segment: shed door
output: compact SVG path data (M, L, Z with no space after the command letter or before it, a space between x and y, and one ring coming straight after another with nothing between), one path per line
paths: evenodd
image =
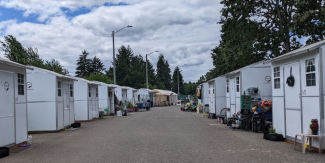
M92 98L93 94L92 91L92 87L89 86L88 89L88 105L87 103L88 107L88 120L94 119L92 118L93 116L92 110L93 112L92 105Z
M209 112L211 113L215 113L214 102L214 95L213 97L214 93L214 88L209 88Z
M70 84L68 83L63 83L63 101L64 115L63 113L64 119L64 126L69 126L70 124L70 105L69 107L70 103Z
M285 96L285 114L286 132L286 136L293 137L298 133L302 133L302 126L301 105L301 91L300 86L301 88L300 77L300 66L299 62L298 62L290 64L284 66L284 80L285 82L290 75L290 70L292 75L293 75L295 80L294 85L293 87L289 86L285 83L284 82Z
M235 78L231 78L229 81L230 95L230 115L226 115L229 116L230 116L236 112L236 99L235 97L236 93L235 95L236 91L235 82Z
M14 113L15 115L14 108L14 73L0 71L0 104L1 102L0 109L0 147L15 143L15 124Z

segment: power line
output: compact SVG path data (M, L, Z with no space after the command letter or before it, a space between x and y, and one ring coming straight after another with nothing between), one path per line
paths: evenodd
M99 36L112 37L111 34L105 34L95 31L89 27L84 24L76 18L71 15L68 13L66 13L78 22L87 29L91 31L94 35ZM55 1L63 8L67 8L65 7L57 0Z

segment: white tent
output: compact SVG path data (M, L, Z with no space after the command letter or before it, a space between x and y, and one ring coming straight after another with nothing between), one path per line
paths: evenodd
M175 103L176 105L177 99L177 94L171 91L165 90L156 89L152 90L155 92L155 100L158 106L163 106L170 105Z
M75 108L75 120L78 121L87 121L92 120L99 117L99 110L98 91L98 87L100 84L80 78L74 77L74 78L79 81L74 82L74 88Z
M75 122L74 102L73 89L73 84L75 80L73 78L47 70L35 67L33 67L35 71L29 70L27 72L27 94L28 92L27 101L28 125L28 131L55 131L63 129L68 126Z
M27 107L26 103L27 99L26 92L26 69L32 70L33 68L26 66L7 60L0 58L0 84L2 87L0 94L0 146L7 146L21 143L27 140Z

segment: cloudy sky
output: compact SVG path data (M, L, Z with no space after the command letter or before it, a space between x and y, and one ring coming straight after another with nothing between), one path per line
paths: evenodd
M219 43L220 37L220 25L215 23L220 20L220 11L222 7L218 0L103 0L4 0L0 0L0 31L1 41L5 35L13 35L26 47L37 47L41 58L50 60L51 58L59 60L69 71L71 75L75 75L76 61L82 50L86 50L90 53L90 57L96 56L101 58L107 68L112 66L113 54L111 33L129 25L134 27L125 29L115 34L115 46L116 54L118 48L122 45L129 45L132 49L135 55L144 55L158 49L159 53L154 53L147 58L155 65L159 54L163 54L168 61L173 71L176 66L181 66L182 73L186 82L191 81L197 81L200 76L205 74L209 69L213 68L210 52ZM0 56L3 56L3 52L0 52Z

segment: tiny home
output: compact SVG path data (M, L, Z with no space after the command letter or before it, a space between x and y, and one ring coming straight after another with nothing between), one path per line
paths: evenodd
M137 96L136 100L138 103L142 103L145 102L150 99L149 92L149 90L144 88L141 88L137 90Z
M0 84L2 87L0 93L0 147L13 145L21 143L26 141L28 132L27 129L27 107L26 100L27 102L26 78L26 69L33 70L33 68L22 65L2 58L0 58Z
M177 94L173 95L174 93L171 91L165 90L155 89L152 91L156 92L154 94L156 102L158 106L164 106L171 105L173 96L174 96ZM174 100L176 104L176 97L174 97L175 100Z
M124 86L120 87L122 88L122 101L124 102L126 101L131 102L133 103L135 99L134 94L135 91L136 93L136 89L130 87Z
M200 91L201 100L200 98L199 101L201 104L202 102L203 107L204 106L209 104L209 86L207 82L203 83L198 86L198 88Z
M325 71L324 67L325 63L325 40L301 48L290 52L275 58L269 61L272 65L272 90L273 98L272 96L273 108L273 125L277 132L284 135L286 139L294 140L295 134L302 133L308 133L310 123L312 119L318 119L319 128L318 133L322 138L321 149L325 149L324 135L325 123L324 119L325 115L324 108L325 83L324 79L325 75ZM314 139L313 143L318 149L319 141Z
M110 109L110 113L114 113L114 91L115 87L114 85L108 84L101 82L95 82L100 85L98 85L98 93L99 109L103 110L106 109Z
M75 77L73 78L77 80L78 81L74 82L74 89L75 109L75 120L78 121L87 121L92 120L99 117L99 107L98 90L98 86L101 85L95 82L89 81L85 79Z
M208 81L209 87L209 115L211 118L214 117L219 114L222 109L226 107L226 78L223 76L221 76Z
M75 79L70 77L47 70L36 67L33 66L34 70L27 70L27 94L28 92L27 101L28 129L28 131L32 132L39 131L57 131L69 126L75 122L74 101L73 86Z
M238 112L242 109L241 105L241 101L242 95L248 95L252 98L248 100L252 102L248 105L251 106L256 101L263 99L271 99L272 95L271 78L271 63L263 64L264 60L259 62L255 63L242 68L231 72L224 75L226 78L226 103L227 108L230 108L230 111L227 112L227 117L231 117L233 114ZM251 88L258 88L258 91L255 93L251 91L250 92ZM249 111L251 110L246 110Z

